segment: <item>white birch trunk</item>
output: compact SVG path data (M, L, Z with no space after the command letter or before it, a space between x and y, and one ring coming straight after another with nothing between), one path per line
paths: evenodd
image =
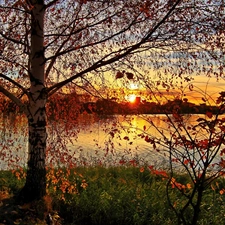
M30 66L30 92L28 110L29 141L28 158L28 169L27 174L26 183L24 187L21 192L21 196L24 201L31 201L37 199L39 199L45 195L46 191L46 169L45 165L46 151L46 141L47 137L46 126L46 112L45 108L47 97L45 86L44 65L44 12L45 14L44 1L42 0L34 0L30 2L32 2L34 6L32 10L31 25L31 43Z

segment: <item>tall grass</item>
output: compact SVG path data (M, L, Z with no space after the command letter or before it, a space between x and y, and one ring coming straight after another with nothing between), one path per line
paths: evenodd
M97 166L95 167L61 168L57 169L49 168L47 177L48 181L48 198L46 198L47 204L52 204L47 209L57 212L61 219L61 224L88 225L114 225L112 224L123 225L172 225L177 224L177 218L169 206L166 196L166 188L167 180L163 177L151 173L147 166L139 168L131 166L109 167L109 168ZM221 178L205 191L200 217L199 224L206 225L211 224L215 225L224 224L225 206L225 197L222 190L225 184L224 180ZM21 170L17 171L0 171L0 192L7 190L10 194L15 194L22 186L24 182L24 171ZM177 192L172 191L171 196L178 208L179 206L179 201L182 201L181 196L177 196ZM181 181L188 183L188 177L182 174ZM179 174L177 179L179 181Z

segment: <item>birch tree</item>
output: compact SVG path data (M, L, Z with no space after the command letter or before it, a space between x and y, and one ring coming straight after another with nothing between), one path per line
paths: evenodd
M218 27L222 35L224 24L220 23L220 11L213 10L220 8L224 1L201 1L171 0L162 1L150 0L130 0L126 1L112 0L106 1L98 0L94 1L90 0L20 0L16 1L10 0L2 0L0 6L0 88L0 92L17 104L27 117L29 132L29 139L26 183L20 194L24 202L42 198L46 192L46 146L47 134L46 103L49 97L70 83L80 83L84 80L90 83L95 79L101 81L104 77L105 72L109 71L116 76L122 68L129 72L140 67L152 66L162 72L160 68L164 67L158 59L162 56L167 59L163 54L164 51L170 52L174 51L191 52L190 56L195 63L200 55L194 48L206 48L209 55L215 47L223 42L215 44L214 38ZM183 71L176 72L179 66L171 60L168 64L169 71L175 76L180 76ZM185 71L190 71L195 65L188 66ZM143 52L148 52L147 59ZM20 99L25 96L25 103ZM222 69L218 73L222 73Z

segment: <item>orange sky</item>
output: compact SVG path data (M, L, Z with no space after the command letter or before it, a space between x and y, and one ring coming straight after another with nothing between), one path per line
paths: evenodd
M194 87L193 90L194 91L188 91L186 92L187 98L191 101L195 103L203 103L202 97L209 101L210 104L213 104L213 101L215 101L219 95L220 92L225 91L225 80L222 79L218 80L215 77L211 78L200 76L196 76L193 82Z
M164 89L160 89L160 91L163 97L159 97L158 93L151 94L150 92L146 97L146 91L142 89L138 88L138 85L133 85L129 86L129 89L126 89L125 93L126 93L125 99L128 101L132 101L133 98L134 100L134 95L142 97L142 100L146 99L148 101L154 101L154 94L157 94L157 98L159 102L164 103L169 99L172 100L177 97L183 98L187 98L189 102L192 102L196 104L201 104L203 103L210 104L214 105L216 100L219 95L220 92L225 91L225 80L220 79L219 81L215 78L210 78L202 76L196 76L191 84L193 84L193 88L191 91L186 83L185 85L187 85L184 89L184 96L180 91L172 90L168 92ZM203 97L207 101L205 102L203 101Z

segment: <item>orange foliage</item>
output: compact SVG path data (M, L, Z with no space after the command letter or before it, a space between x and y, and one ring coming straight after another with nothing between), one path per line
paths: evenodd
M172 177L171 179L171 183L170 181L172 188L178 188L180 190L185 190L187 187L187 189L191 189L191 184L188 183L187 185L182 184L176 181L176 179Z
M71 173L71 169L60 169L62 168L55 169L51 167L47 169L47 190L49 193L50 189L55 193L60 194L62 200L65 200L65 194L78 194L81 189L85 189L89 186L88 185L87 181L83 178L83 175L75 172L75 170L72 175Z
M185 185L178 182L176 180L173 176L170 181L170 183L173 189L174 188L178 188L180 190L191 189L191 187L192 187L190 183L188 183ZM166 171L162 170L155 170L153 166L148 166L149 169L151 173L157 176L158 176L162 177L163 181L165 179L169 179L169 176ZM140 172L142 172L143 166L141 169L140 167Z
M20 170L12 170L12 172L18 180L25 179L26 177L26 173L23 169L23 168L18 169Z

